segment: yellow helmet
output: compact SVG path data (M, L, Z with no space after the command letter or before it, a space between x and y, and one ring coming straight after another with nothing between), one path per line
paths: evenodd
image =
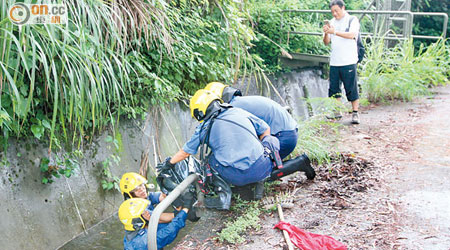
M218 97L222 97L223 91L225 87L228 87L222 83L218 82L209 82L204 89L212 92L218 96Z
M128 172L123 175L119 183L120 189L125 198L127 198L125 194L127 194L130 198L134 197L129 193L137 187L142 184L146 184L147 182L146 178L139 174L132 172Z
M124 226L125 230L131 231L135 231L144 228L146 221L142 216L143 213L150 203L150 201L146 199L138 198L132 198L124 201L120 206L118 212L119 221L120 220Z
M234 96L242 96L242 94L240 90L230 86L223 84L219 82L212 82L208 84L207 85L204 89L212 92L218 96L219 97L220 97L223 102L228 103L232 100Z
M209 114L207 109L213 101L218 100L220 103L221 101L220 97L216 95L212 92L207 90L201 89L199 89L190 100L190 104L191 116L197 119L198 121L203 122L203 120L207 118Z

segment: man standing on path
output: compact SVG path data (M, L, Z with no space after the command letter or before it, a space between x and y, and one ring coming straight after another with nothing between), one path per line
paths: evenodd
M356 40L358 36L360 26L359 21L356 17L349 15L345 10L345 3L341 0L332 0L330 4L330 8L334 18L329 22L325 22L323 29L324 34L323 39L324 44L327 45L331 42L330 68L330 72L329 76L330 80L329 93L328 92L329 97L333 97L340 101L341 95L340 82L343 82L346 93L347 99L351 102L353 111L352 116L352 124L359 124L360 122L358 111L359 105L359 98L357 82L357 65L358 59L357 44ZM337 114L334 118L341 118L341 114Z

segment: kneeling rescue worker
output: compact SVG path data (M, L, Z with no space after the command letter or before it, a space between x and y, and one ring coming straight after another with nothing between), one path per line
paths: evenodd
M164 162L165 167L172 168L176 163L185 159L192 154L196 154L200 145L205 144L212 150L207 160L211 168L215 169L225 181L236 186L242 186L252 183L259 183L255 192L255 199L263 198L263 181L268 179L274 180L296 171L305 171L309 179L314 178L315 173L310 164L309 160L306 156L294 164L285 163L284 168L279 155L280 144L278 139L270 134L270 129L267 123L254 115L240 108L234 108L228 104L223 104L221 99L211 91L202 89L197 91L191 99L190 104L191 115L200 122L191 138L175 155Z
M124 250L148 250L148 229L147 229L152 211L149 209L151 205L149 200L140 198L131 198L124 201L121 205L118 212L119 219L125 227ZM187 192L182 197L182 208L172 220L170 223L162 223L158 224L157 233L157 248L162 249L173 241L177 236L179 230L185 226L188 211L193 206L194 198L191 192Z
M263 96L242 96L241 90L223 84L219 82L211 82L203 89L211 91L221 98L225 103L229 103L231 106L243 109L263 120L269 125L271 134L279 139L280 145L279 154L282 160L289 155L295 148L297 144L298 134L297 122L292 117L284 107L271 99Z

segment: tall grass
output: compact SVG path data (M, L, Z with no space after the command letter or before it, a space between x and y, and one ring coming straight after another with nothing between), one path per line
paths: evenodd
M410 101L416 97L430 94L430 87L440 85L448 84L448 78L450 74L449 59L449 50L445 44L445 40L440 40L426 47L422 46L416 52L412 40L406 41L397 45L393 48L387 48L383 39L376 41L368 48L367 57L364 61L360 74L362 81L362 94L371 102L383 102L395 100Z
M50 148L61 139L78 144L108 125L115 125L123 114L133 117L143 116L150 106L163 104L188 95L211 81L222 81L231 84L239 78L253 77L262 82L268 82L263 72L262 60L248 51L255 36L250 25L246 2L224 1L170 1L120 0L108 1L84 0L67 2L69 16L67 25L31 25L17 26L12 24L7 17L8 8L16 1L6 0L0 4L0 124L2 135L0 139L5 146L9 136L20 137L33 136L42 140L50 138Z
M336 136L338 133L338 127L341 126L337 123L330 122L323 119L324 117L320 115L316 115L306 120L298 122L298 140L297 145L293 152L296 156L305 152L311 160L316 161L319 165L330 161L330 152L336 151L334 149L335 145L334 144Z
M134 48L132 42L142 37L146 40L157 40L162 47L170 51L171 42L167 19L164 15L163 5L154 6L138 1L115 1L105 4L99 1L66 1L69 16L67 25L30 25L18 26L9 22L7 15L8 8L16 1L2 1L0 16L0 92L1 96L0 107L0 123L5 138L9 136L9 132L13 132L17 137L28 132L23 130L30 128L35 137L40 138L46 130L50 131L50 150L56 133L60 133L65 139L85 136L85 130L90 130L89 135L119 117L121 104L128 101L124 96L130 95L132 87L130 77L134 70L126 59L127 53ZM73 134L68 131L78 131Z

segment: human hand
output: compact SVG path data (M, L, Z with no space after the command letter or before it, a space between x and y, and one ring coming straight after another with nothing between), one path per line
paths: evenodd
M148 221L150 220L150 212L147 210L145 210L142 215L143 218Z
M333 25L332 27L331 24L326 31L325 33L330 34L334 34L335 33L335 29Z
M182 209L183 203L182 196L180 196L172 202L172 206L174 206L178 211L181 207Z
M171 157L167 157L164 162L158 164L156 168L157 168L158 172L162 172L162 171L170 169L174 167L176 165L171 163L170 164Z
M185 192L181 197L182 203L183 208L191 209L193 205L195 200L194 199L194 193L192 192Z

